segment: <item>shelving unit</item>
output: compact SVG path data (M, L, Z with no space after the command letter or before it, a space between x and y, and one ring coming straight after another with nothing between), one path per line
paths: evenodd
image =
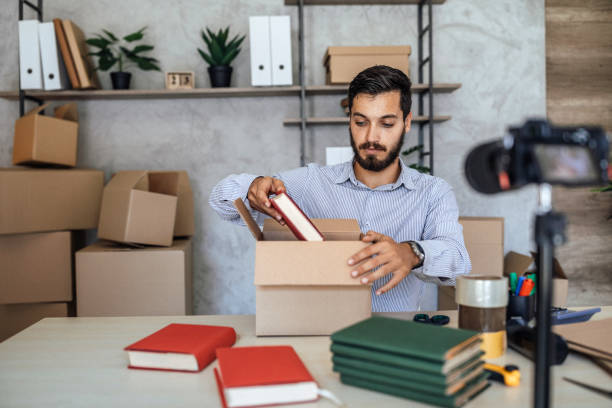
M16 91L0 91L0 98L19 101L20 113L23 117L25 101L30 100L41 104L45 101L56 100L120 100L206 98L300 96L299 118L288 118L283 121L283 126L300 126L300 164L305 165L305 143L307 126L326 125L348 125L348 117L308 117L306 113L306 97L318 95L347 95L348 85L306 85L304 77L305 58L304 53L304 6L309 5L416 5L418 9L418 82L412 86L412 93L417 96L417 111L413 113L413 121L418 127L418 144L424 144L425 129L428 128L428 151L419 151L419 165L423 166L425 157L429 155L429 166L433 175L434 124L450 120L450 115L434 115L433 104L434 94L453 92L462 86L458 83L433 83L433 42L432 5L443 4L446 0L285 0L285 5L294 5L298 6L299 78L299 85L282 87L203 88L186 90L169 90L163 89L141 90L76 90L54 91L25 91L20 89ZM28 6L37 13L38 20L42 22L43 0L36 0L37 5L33 5L33 0L19 0L19 20L23 19L24 6ZM424 39L427 34L429 55L424 56ZM423 26L423 14L426 8L428 15L427 25ZM424 82L424 67L428 68L428 81ZM426 95L428 99L428 114L424 113Z
M413 120L418 126L418 144L423 146L425 137L425 128L428 127L428 150L420 149L419 154L419 165L423 166L425 157L429 156L429 169L433 175L434 137L434 124L449 120L451 116L434 116L433 102L434 94L440 92L444 87L433 83L433 4L443 4L446 0L285 0L285 5L296 5L298 9L299 73L300 97L300 119L288 119L284 121L284 125L300 125L300 159L301 165L305 164L304 153L305 147L306 129L307 125L329 125L340 124L344 125L348 123L348 117L327 118L307 117L305 110L305 101L307 93L304 77L305 56L304 51L304 6L309 5L417 5L418 41L418 85L413 88L418 94L418 108ZM424 42L427 35L428 56L424 56ZM428 82L424 83L424 67L428 67ZM425 8L428 14L427 23L424 27L423 16ZM425 116L425 99L426 94L428 98L428 112ZM451 92L455 88L446 90Z

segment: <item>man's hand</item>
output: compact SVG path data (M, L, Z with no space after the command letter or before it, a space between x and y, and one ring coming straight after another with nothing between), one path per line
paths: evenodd
M273 208L268 197L272 194L277 194L282 192L286 192L286 188L281 180L271 177L265 177L257 177L250 185L247 196L250 206L254 209L270 216L277 220L282 225L286 225L280 214Z
M411 272L412 268L419 263L419 259L414 253L408 243L397 243L391 238L382 234L372 231L368 231L366 235L362 237L362 242L373 242L373 244L356 253L348 259L348 265L356 265L363 261L363 263L357 267L351 273L352 278L360 278L362 283L367 284L383 277L390 273L394 275L385 285L377 290L376 294L379 295L386 292L394 287ZM380 268L372 273L372 270L378 267Z

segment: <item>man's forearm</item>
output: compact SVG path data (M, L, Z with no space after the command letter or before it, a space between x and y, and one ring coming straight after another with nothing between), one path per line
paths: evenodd
M209 197L209 205L222 219L236 223L241 223L240 215L234 206L233 201L238 198L243 199L248 209L251 210L250 206L246 198L249 187L253 180L259 176L243 173L244 174L232 175L225 178L215 185L212 190Z
M471 269L471 263L466 249L462 242L449 238L443 238L441 239L434 239L417 241L423 248L425 255L424 263L422 267L412 271L422 280L440 285L454 286L457 276L468 273Z

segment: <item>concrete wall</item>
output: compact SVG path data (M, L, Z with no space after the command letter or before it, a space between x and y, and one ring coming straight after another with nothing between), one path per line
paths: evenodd
M79 103L80 124L79 166L104 169L108 178L112 172L129 169L186 169L190 175L196 202L196 230L194 258L195 313L254 313L253 263L254 245L248 230L222 222L205 204L212 186L226 174L244 172L266 174L299 166L299 130L282 126L282 118L299 116L298 97L88 101ZM462 216L505 216L505 249L524 252L531 248L531 226L536 194L530 189L487 198L471 191L462 174L464 156L475 143L502 136L507 126L522 123L526 117L545 115L545 78L544 1L518 0L448 0L443 6L434 6L434 77L436 82L460 82L463 86L454 93L436 97L435 113L452 115L452 120L436 126L436 175L443 177L454 187ZM88 36L104 28L123 35L148 25L146 40L157 47L153 53L161 62L162 70L195 70L197 87L209 87L204 65L195 48L203 46L198 30L206 25L216 28L230 24L232 32L248 33L248 15L291 14L294 46L294 77L297 81L297 8L284 6L283 0L253 0L149 2L144 0L94 1L46 0L44 5L46 22L56 17L73 19ZM416 6L319 6L307 8L305 15L307 83L324 84L323 55L328 45L411 44L414 48L411 70L416 73ZM0 90L17 90L17 1L0 10ZM307 161L324 162L326 146L348 145L348 132L343 126L323 126L308 130ZM0 99L0 166L11 165L13 123L18 114L18 103ZM310 115L339 116L339 95L313 97L308 104ZM248 40L234 63L234 86L249 86L250 81ZM163 74L134 71L133 88L163 88ZM411 131L405 144L416 144L416 131ZM100 73L104 87L109 89L108 73Z

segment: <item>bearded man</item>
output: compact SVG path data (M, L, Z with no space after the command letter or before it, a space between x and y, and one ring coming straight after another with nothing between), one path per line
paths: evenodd
M471 264L464 243L455 196L449 184L440 178L421 173L406 166L399 158L405 135L410 129L412 116L411 109L410 79L398 69L379 65L367 69L358 74L350 84L348 93L350 114L349 133L354 156L352 161L330 166L314 164L279 173L271 177L245 174L227 176L213 188L209 201L212 208L225 220L241 223L239 214L233 205L234 199L241 198L259 224L268 215L283 224L283 220L270 204L269 196L285 191L310 218L353 218L357 220L363 233L362 241L373 243L346 260L348 265L359 265L351 269L351 276L364 284L372 283L372 310L376 312L426 310L436 310L437 285L455 285L456 276L470 272Z

